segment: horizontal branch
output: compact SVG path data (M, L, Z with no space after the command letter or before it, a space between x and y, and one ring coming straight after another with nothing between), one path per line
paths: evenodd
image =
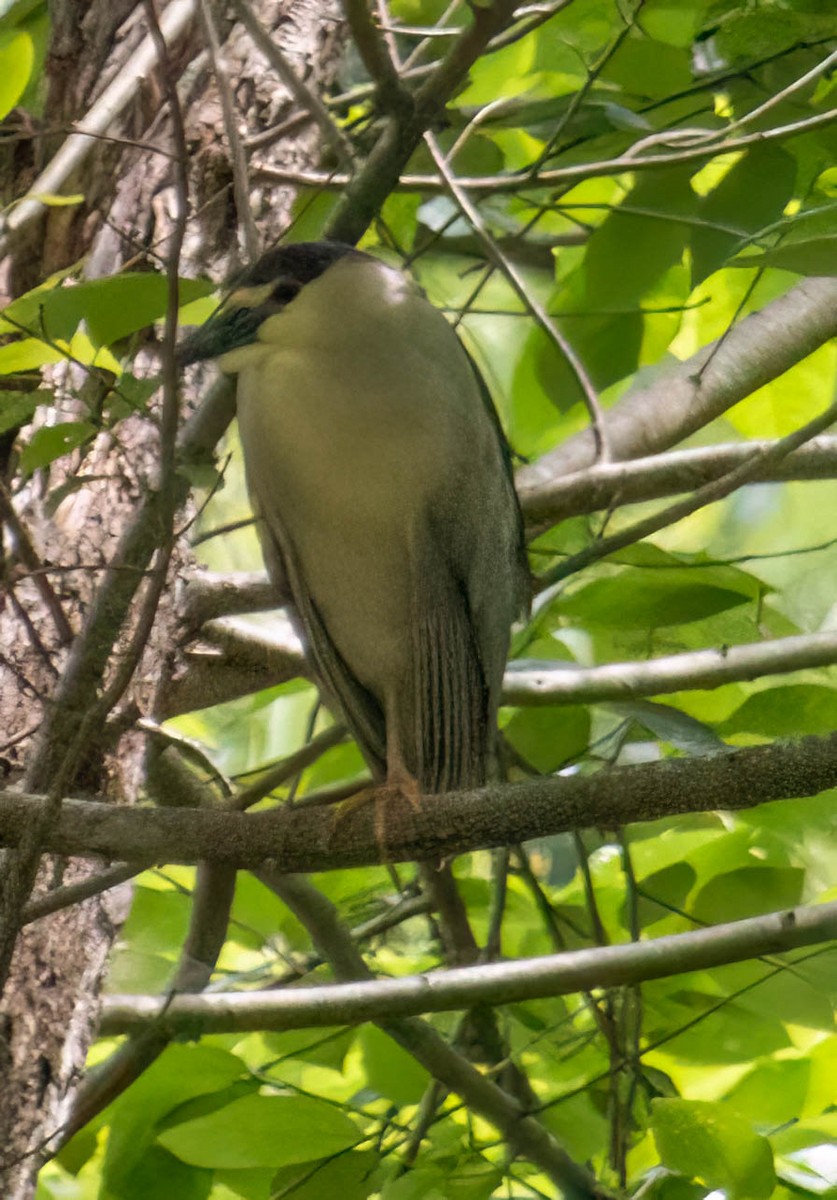
M640 983L692 971L707 969L837 938L837 901L814 907L801 907L686 933L615 946L604 946L509 962L492 963L399 978L301 988L290 991L247 992L175 997L171 1002L150 995L104 997L100 1033L105 1037L137 1032L162 1015L166 1026L195 1036L350 1024L387 1017L466 1009L482 1003L498 1005Z
M606 770L591 776L551 777L423 798L418 806L396 800L387 803L382 842L378 805L371 802L336 815L331 809L291 806L255 813L121 807L66 799L42 846L45 852L126 861L226 863L241 868L269 867L282 872L308 872L370 865L384 858L391 862L437 860L478 849L503 846L592 826L610 828L689 812L744 809L766 801L814 795L837 785L837 734L730 750L698 758L668 760ZM0 793L0 846L16 846L30 824L43 810L45 798L5 790Z
M617 157L533 172L487 176L460 176L457 181L460 187L475 196L515 193L536 188L556 188L603 176L648 170L660 170L687 163L698 163L718 156L739 152L753 146L781 141L836 122L837 110L832 109L801 120L718 142L677 149L660 154L633 154L631 150ZM323 189L342 190L351 181L343 174L277 168L266 164L254 165L252 176L254 180ZM400 190L434 193L446 190L446 183L439 174L402 174L394 186Z
M829 631L684 653L641 661L617 662L586 668L571 663L547 661L522 665L512 660L504 675L503 704L526 707L591 703L630 699L688 690L713 688L729 683L837 664L837 633ZM233 620L213 622L214 631L226 630L218 641L220 652L190 655L188 668L166 695L168 717L195 707L230 699L307 673L302 646L288 624L280 626L275 636L249 626L246 638L238 645Z
M530 527L551 524L571 516L587 514L628 504L649 501L696 489L725 475L756 454L769 450L775 443L769 440L749 440L742 442L697 447L619 462L590 465L583 469L532 486L520 481L519 494L525 519ZM766 469L752 482L778 482L837 478L837 436L821 435Z
M751 680L765 676L837 664L837 632L824 632L739 645L720 650L704 650L662 657L643 662L613 663L590 668L582 668L567 664L542 666L508 670L505 676L503 696L506 704L527 706L588 703L623 700L694 689L710 689L732 682Z

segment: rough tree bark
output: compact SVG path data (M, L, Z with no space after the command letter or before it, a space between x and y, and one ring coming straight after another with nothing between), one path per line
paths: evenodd
M189 555L187 545L176 546L162 603L135 677L100 736L69 775L65 756L88 704L113 675L93 670L87 690L58 721L56 703L108 565L143 499L156 487L160 441L153 411L121 421L118 440L102 432L89 449L38 473L10 496L13 463L4 463L3 504L7 556L0 600L0 748L8 781L49 790L58 771L76 792L129 804L142 789L146 746L140 735L122 732L132 714L153 713L160 682L177 669L178 616L174 583ZM112 940L125 911L127 894L116 891L34 922L18 935L0 1016L0 1193L11 1200L32 1195L40 1143L47 1141L68 1113L96 1022L98 992ZM8 300L87 255L87 277L107 276L123 268L163 268L178 204L171 159L119 139L143 140L170 152L174 142L160 69L147 73L105 139L94 141L64 189L86 197L80 207L51 208L16 231L0 270L0 288ZM150 32L145 9L133 0L97 0L90 5L64 0L53 8L43 126L29 140L11 139L0 168L5 203L22 196L59 148L71 122L81 120ZM191 160L192 205L197 214L182 259L182 273L224 275L236 256L237 210L218 94L196 7L168 52L184 113ZM236 94L244 139L276 126L294 112L293 101L240 25L221 29L223 68ZM256 5L257 15L302 76L319 78L333 69L339 29L328 8L311 0L291 0L282 6ZM86 419L91 407L107 403L107 383L64 363L53 372L57 408L37 414L34 426L60 419ZM282 165L312 165L318 139L303 113L291 133L259 148L260 157ZM4 854L0 917L7 947L12 944L28 877L20 856ZM251 191L249 201L265 245L275 238L289 218L290 192L267 185ZM39 866L36 890L79 879L90 867L51 857ZM119 633L118 648L124 652L134 631L130 618ZM27 131L22 115L13 113L6 123L17 135ZM55 509L56 489L64 485L68 493ZM145 581L137 591L134 614L141 605ZM147 355L146 370L157 370L153 355Z

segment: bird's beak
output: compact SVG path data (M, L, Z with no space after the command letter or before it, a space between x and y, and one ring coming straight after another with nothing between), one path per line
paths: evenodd
M255 341L258 329L266 314L258 308L229 303L232 297L209 318L209 319L180 342L176 354L178 365L184 367L195 362L218 357L227 352Z

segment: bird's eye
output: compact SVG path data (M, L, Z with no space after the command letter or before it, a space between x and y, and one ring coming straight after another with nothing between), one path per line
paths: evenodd
M284 278L278 281L271 294L271 300L283 306L293 300L300 290L301 286L299 282L288 278Z

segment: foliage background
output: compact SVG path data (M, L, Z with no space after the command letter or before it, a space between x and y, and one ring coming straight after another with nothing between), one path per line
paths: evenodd
M480 212L477 230L441 180L430 145L418 145L403 174L426 179L391 192L360 244L395 261L405 256L433 303L447 311L485 374L516 452L530 464L589 424L582 386L565 353L532 315L537 303L579 358L606 410L810 277L834 275L837 264L834 15L830 2L571 1L518 13L517 35L475 61L432 136ZM506 1006L497 1015L508 1058L526 1074L544 1127L608 1186L679 1200L719 1192L743 1200L837 1191L833 950L822 946L616 990ZM359 1028L213 1036L171 1044L132 1085L84 1125L40 1173L38 1200L371 1197L395 1200L557 1195L541 1167L510 1156L507 1142L374 1025ZM590 830L456 859L455 870L478 943L509 959L673 933L834 897L837 860L833 794L739 811L678 817L619 830ZM542 591L530 626L515 633L512 669L591 668L835 629L834 478L751 484ZM683 688L665 696L630 691L619 701L508 706L501 716L511 777L581 771L834 730L837 694L831 665L725 683L711 690L693 686L684 660ZM0 370L12 378L67 361L112 372L117 384L104 407L44 422L19 441L17 484L48 478L52 466L76 455L56 505L78 484L86 451L106 429L116 448L128 412L153 413L147 365L131 366L144 329L163 318L167 296L162 276L128 273L67 288L54 276L6 308ZM298 679L174 718L165 728L199 748L202 768L240 787L332 725L311 684ZM264 882L242 871L210 989L270 988L330 979L303 925ZM404 907L405 917L360 942L375 974L398 976L439 967L438 933L427 912L408 907L418 888L411 869L379 867L317 875L313 881L351 927ZM189 925L195 870L170 866L141 873L106 982L114 993L162 993L172 983ZM690 435L690 447L785 437L834 402L835 348L828 343ZM234 431L220 450L221 476L200 475L195 559L213 573L261 568L252 527L225 531L249 515ZM2 16L0 108L38 112L50 22L39 4L22 3ZM450 43L441 33L470 19L464 6L398 0L380 11L401 64L412 52L417 87ZM583 512L552 525L531 544L534 573L546 575L572 555L660 508L657 500L620 508L617 495L610 511ZM379 143L385 103L351 44L328 109L360 157ZM326 152L320 172L297 171L292 238L322 237L338 212L343 167ZM364 767L354 746L339 741L272 793L265 805L356 783ZM0 433L23 427L52 397L24 386L2 392ZM183 280L181 322L199 321L216 302L205 283ZM237 630L287 637L281 617L238 618ZM485 256L489 241L523 284L522 296ZM455 1040L460 1021L447 1013L427 1020ZM90 1064L107 1063L119 1041L100 1039ZM45 198L49 205L85 203L82 195Z

